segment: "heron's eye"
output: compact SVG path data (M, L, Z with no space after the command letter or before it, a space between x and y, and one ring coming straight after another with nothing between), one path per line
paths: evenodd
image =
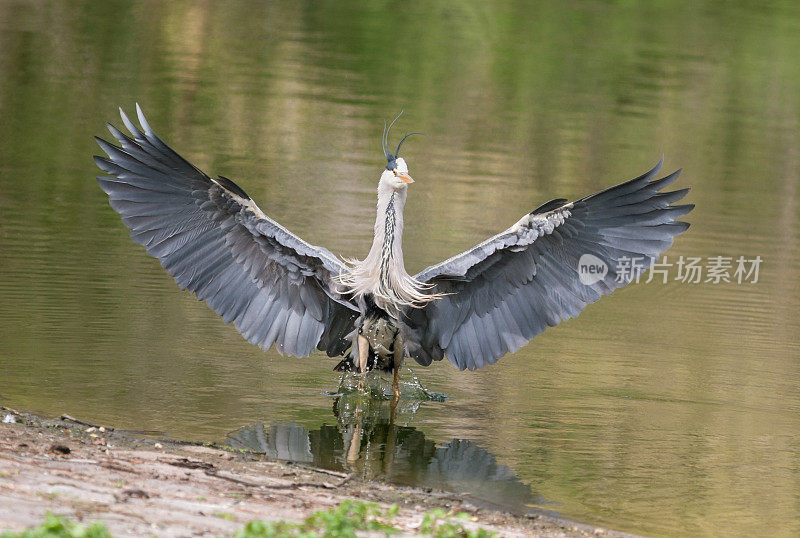
M396 169L394 169L392 170L395 176L397 176L397 173Z

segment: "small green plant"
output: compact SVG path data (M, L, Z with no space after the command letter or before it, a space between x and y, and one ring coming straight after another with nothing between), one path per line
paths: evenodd
M272 538L295 537L307 537L311 538L315 534L301 532L299 528L299 524L292 523L288 523L284 521L271 522L259 521L251 521L241 530L234 535L234 538Z
M218 518L223 519L230 521L234 521L236 517L232 514L224 512L215 512L211 514L213 515L213 516Z
M315 512L302 523L274 522L255 521L248 523L234 538L272 538L295 537L310 538L320 536L327 538L347 538L356 536L356 531L373 531L382 532L388 535L401 532L389 523L399 509L396 505L392 505L387 511L382 511L376 503L369 503L349 500L343 502L337 507L327 510Z
M419 529L420 533L432 536L436 538L488 538L496 535L494 533L481 528L474 530L466 528L461 524L452 521L452 519L470 519L469 515L465 513L446 512L442 509L438 508L430 511L425 514Z
M101 524L97 523L87 526L80 525L69 521L61 517L48 513L44 522L39 526L18 533L8 532L0 534L0 538L112 538L110 532Z

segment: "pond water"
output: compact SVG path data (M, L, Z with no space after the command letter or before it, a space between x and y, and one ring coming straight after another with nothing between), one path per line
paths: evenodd
M532 7L523 2L393 3L320 2L50 2L10 0L0 3L0 401L5 405L199 440L291 434L282 424L341 449L310 454L335 466L356 465L365 476L441 485L418 468L450 461L447 451L475 452L461 461L486 460L497 468L467 467L451 488L471 492L469 473L507 476L508 482L483 496L555 511L565 516L632 532L660 535L799 534L800 528L800 103L800 10L795 3L677 2L645 4L576 1ZM234 178L270 216L311 242L346 256L364 256L371 240L383 121L405 110L397 131L423 130L429 137L409 139L403 149L415 180L406 209L405 264L413 272L473 245L552 197L576 198L637 175L665 155L665 171L684 168L678 187L691 186L692 226L668 252L668 263L697 256L706 269L712 257L762 259L758 278L727 282L682 282L672 266L667 278L625 287L483 371L463 372L444 362L403 375L448 398L402 408L392 425L380 420L361 438L410 455L372 462L346 458L353 426L334 411L340 376L331 371L336 361L319 354L300 360L253 348L203 304L181 290L131 239L96 182L94 135L139 101L159 134L203 170Z

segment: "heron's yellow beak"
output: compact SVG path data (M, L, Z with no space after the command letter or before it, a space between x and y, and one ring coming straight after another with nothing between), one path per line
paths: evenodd
M404 183L410 184L414 182L414 180L406 173L396 173L397 177L401 179Z

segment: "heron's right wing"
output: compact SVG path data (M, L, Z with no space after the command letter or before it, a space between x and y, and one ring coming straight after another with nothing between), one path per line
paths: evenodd
M274 344L279 351L297 356L307 356L317 347L332 356L343 354L349 345L346 335L353 330L353 321L358 315L358 309L336 291L333 278L347 268L327 250L307 243L265 215L241 188L227 178L212 179L176 153L154 133L137 104L137 112L141 128L135 126L120 109L121 116L133 139L108 124L109 130L122 147L97 139L98 143L109 157L95 157L96 164L109 175L98 177L99 184L109 196L110 203L130 229L132 238L147 249L175 279L181 288L191 290L228 322L232 322L248 341L265 349Z
M507 230L466 251L421 272L414 278L432 285L435 292L447 294L442 299L430 302L423 309L408 309L406 348L419 363L428 364L445 356L460 368L478 369L493 363L506 353L515 351L547 328L577 315L589 304L636 278L636 271L626 270L626 259L630 270L636 262L640 270L648 268L672 243L674 237L688 228L688 223L676 220L693 209L693 205L670 205L685 196L689 189L667 192L659 192L678 177L679 171L657 180L652 180L660 167L660 163L642 176L573 202L562 199L553 200L532 211ZM580 274L580 265L595 265L608 271L593 277Z

